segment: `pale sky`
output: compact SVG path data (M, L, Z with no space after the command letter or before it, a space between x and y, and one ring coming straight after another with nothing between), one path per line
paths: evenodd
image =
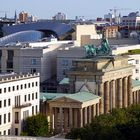
M39 18L46 19L50 18L59 12L65 13L67 15L68 19L75 19L75 16L83 16L87 19L94 19L97 17L104 17L104 14L106 14L110 12L109 9L112 9L116 7L118 9L123 9L118 11L118 13L121 13L121 15L126 15L130 12L140 11L140 0L0 0L0 17L5 15L4 14L3 11L7 11L7 16L9 17L13 17L16 9L17 13L24 11L28 12L30 14L35 15Z

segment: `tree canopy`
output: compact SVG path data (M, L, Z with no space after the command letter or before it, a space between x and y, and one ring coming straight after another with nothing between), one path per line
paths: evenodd
M27 135L30 136L48 136L49 132L48 123L47 117L45 115L39 114L35 116L28 117L25 122L26 124L25 131L22 133Z
M134 105L127 108L117 109L113 109L111 113L109 114L100 115L100 116L94 118L91 124L88 125L82 128L76 128L71 130L71 132L66 135L66 138L74 139L89 140L119 140L139 140L140 138L140 105Z

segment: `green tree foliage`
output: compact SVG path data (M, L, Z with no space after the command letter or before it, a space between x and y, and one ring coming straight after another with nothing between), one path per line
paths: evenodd
M29 135L27 136L47 136L49 135L48 122L46 116L41 114L38 114L38 115L30 117L27 118L25 122L26 122L26 127L25 132L22 133Z
M80 128L72 129L71 132L66 135L66 138L74 139L89 140L139 140L140 138L140 105L134 105L127 108L119 109L113 109L111 113L109 114L100 115L100 116L94 118L91 124L88 125L82 128Z

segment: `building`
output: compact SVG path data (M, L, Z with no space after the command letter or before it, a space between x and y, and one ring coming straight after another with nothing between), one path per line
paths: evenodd
M18 74L12 73L10 74L0 74L0 135L20 135L21 131L24 130L24 120L29 116L36 115L39 111L39 96L40 98L39 92L40 94L39 87L39 74Z
M67 46L69 41L59 41L55 40L51 42L44 42L26 43L19 43L8 45L1 47L0 48L0 54L1 61L0 72L4 73L5 72L12 72L21 73L19 72L26 73L40 73L41 82L42 82L56 75L56 55L57 49L63 47Z
M97 115L97 116L101 114L108 113L114 108L123 108L127 107L132 104L136 104L140 103L140 82L138 81L132 80L133 69L133 65L128 64L128 57L124 56L113 56L98 56L91 58L85 58L77 59L73 60L73 68L68 71L68 75L69 81L67 79L66 83L69 82L70 90L66 93L56 93L58 94L42 93L41 96L42 101L41 104L42 108L41 112L47 115L50 121L50 125L53 130L57 132L66 132L73 128L82 127L91 122L92 119ZM80 112L81 109L81 114Z
M28 20L28 13L24 11L23 11L19 13L19 21L22 22L27 22Z
M67 19L66 14L59 12L54 16L51 18L54 20L66 20Z
M140 26L140 16L138 10L137 12L133 12L128 14L128 16L123 16L121 19L121 23L126 26L131 27L135 27Z
M92 121L93 117L98 116L99 114L99 105L100 97L91 93L87 91L79 91L79 92L72 94L54 93L41 93L41 99L45 102L41 102L41 112L44 114L46 114L50 123L51 130L53 130L58 133L63 132L67 132L71 130L71 128L75 128L79 127L79 128L84 126Z
M117 38L118 32L118 26L113 25L111 26L105 26L103 29L104 33L103 31L104 34L104 37L107 38Z

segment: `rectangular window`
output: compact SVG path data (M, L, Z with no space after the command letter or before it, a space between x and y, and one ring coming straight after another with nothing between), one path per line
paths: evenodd
M0 87L0 95L2 93L2 89Z
M27 86L25 83L24 86L25 90Z
M11 99L8 99L8 106L12 105L11 104Z
M18 128L15 128L15 134L17 137L18 133Z
M136 63L137 64L139 64L139 60L137 58Z
M38 106L36 104L36 115L38 112Z
M30 88L30 83L28 83L28 88Z
M4 114L4 125L6 122L6 114Z
M6 135L6 130L5 131L4 129L3 134Z
M23 85L21 85L21 89L23 89Z
M8 135L10 135L10 129L8 129Z
M30 94L28 94L28 101L30 101Z
M17 90L19 90L19 85L17 85Z
M15 87L13 85L13 91L15 91Z
M32 115L34 115L34 106L32 106Z
M31 65L36 65L37 64L37 60L35 59L31 59Z
M27 96L25 94L24 96L24 100L26 103L27 99Z
M38 86L38 82L36 82L36 86Z
M36 100L38 97L38 93L36 91Z
M15 123L19 123L19 112L15 112Z
M34 87L34 82L32 82L32 87Z
M8 92L12 91L11 90L11 87L8 87Z
M6 93L6 88L4 88L4 93Z
M2 106L2 101L0 101L0 109Z
M0 126L2 123L2 115L0 115Z
M8 113L8 122L10 122L11 115L12 114Z
M4 107L6 107L6 100L4 100Z
M34 100L34 93L32 93L32 100Z
M138 68L134 70L136 71L134 72L139 73L139 69Z

